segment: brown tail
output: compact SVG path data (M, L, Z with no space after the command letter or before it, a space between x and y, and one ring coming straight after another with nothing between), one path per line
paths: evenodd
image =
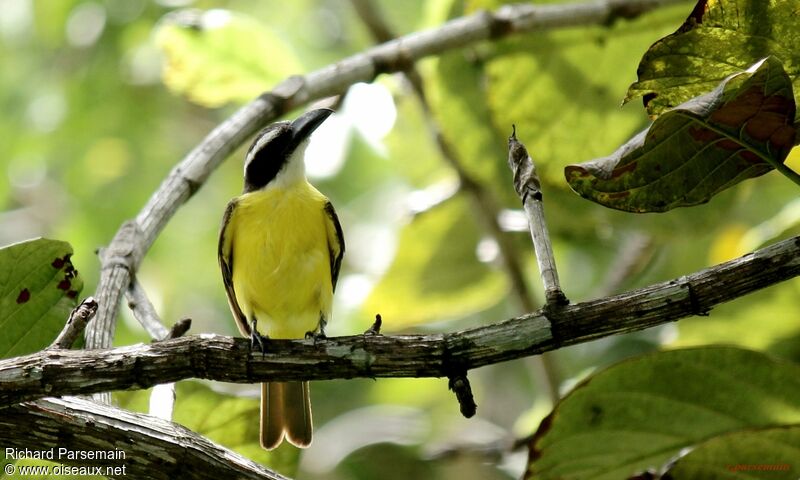
M262 384L261 401L260 429L261 435L260 441L263 448L271 450L279 446L285 436L290 443L301 448L308 447L312 440L313 429L309 389L309 382L271 382Z

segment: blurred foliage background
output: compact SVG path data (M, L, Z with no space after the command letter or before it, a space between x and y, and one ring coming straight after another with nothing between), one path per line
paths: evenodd
M56 1L0 0L0 139L0 245L42 235L69 241L88 296L99 278L95 250L108 243L121 223L136 214L175 163L233 110L287 76L313 70L373 45L370 33L349 0L251 1L132 0ZM525 271L530 293L541 304L541 290L528 233L506 166L506 139L513 123L534 158L544 182L547 216L565 293L574 302L662 281L724 261L800 231L800 205L794 185L774 172L722 193L706 205L655 215L632 215L606 209L571 194L563 179L562 166L609 154L650 121L638 102L619 107L642 54L655 40L675 30L690 12L692 1L612 24L525 35L449 53L417 64L433 115L464 169L498 203L500 223ZM362 333L378 312L384 316L384 333L449 331L495 322L521 313L493 237L480 222L451 165L444 160L426 125L426 113L402 76L392 75L352 87L336 114L317 133L307 156L309 178L337 207L348 246L329 335ZM552 405L537 359L526 359L476 370L470 377L479 407L476 418L463 419L444 379L318 381L312 386L317 433L313 446L303 452L281 449L269 456L257 447L257 387L181 382L175 419L225 445L298 478L349 479L431 478L490 479L516 478L524 468L526 451L510 452L512 439L530 435ZM175 217L153 246L137 275L167 324L191 316L193 332L236 334L221 285L216 256L218 226L226 202L240 191L244 147L235 153ZM799 280L793 280L720 307L709 316L630 335L605 339L555 352L551 359L562 392L591 372L614 361L664 347L732 342L800 361ZM396 34L406 34L500 2L485 0L373 1ZM116 345L150 340L123 307ZM146 392L118 396L122 406L147 411Z

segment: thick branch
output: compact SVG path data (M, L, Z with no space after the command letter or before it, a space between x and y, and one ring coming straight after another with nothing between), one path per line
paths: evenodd
M117 475L110 475L111 478L184 479L219 479L224 478L274 480L289 480L236 453L214 443L180 425L147 415L139 414L78 398L41 400L5 408L0 416L0 443L5 448L53 451L57 462L69 465L124 467ZM71 460L65 457L57 458L62 448L70 452L87 451L124 452L124 460Z
M663 5L679 3L683 0L596 0L585 3L562 5L507 5L492 13L482 12L453 20L438 28L411 34L383 44L303 76L291 77L241 109L217 127L174 168L133 221L123 225L101 257L102 269L96 296L100 305L97 317L87 329L87 348L106 348L111 346L119 300L146 252L177 209L191 197L223 160L259 128L286 112L316 99L342 93L353 83L373 80L378 74L404 70L418 59L477 42L529 31L593 24L606 24L621 16L629 17Z
M142 388L192 377L244 383L256 383L264 381L313 380L361 377L434 377L451 376L474 368L536 354L610 335L640 330L694 315L706 315L716 305L800 275L800 237L794 237L728 262L685 276L615 296L565 306L547 313L539 311L491 325L448 334L394 336L362 335L321 340L269 340L266 354L252 353L247 339L212 335L192 336L150 344L95 351L46 350L32 355L0 361L0 407L46 396L85 394L113 390Z

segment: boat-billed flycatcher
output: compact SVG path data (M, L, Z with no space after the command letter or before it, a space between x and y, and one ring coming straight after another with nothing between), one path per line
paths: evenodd
M257 325L270 338L302 338L310 333L324 335L324 328L331 315L333 296L345 248L342 230L334 209L329 200L309 183L305 178L304 154L310 135L333 111L318 109L304 114L292 122L277 122L263 129L256 137L245 158L243 194L230 201L224 213L218 247L218 257L230 308L242 335L249 336L264 349ZM312 441L312 421L308 382L270 382L261 385L260 444L267 449L276 448L284 438L298 447L307 447Z

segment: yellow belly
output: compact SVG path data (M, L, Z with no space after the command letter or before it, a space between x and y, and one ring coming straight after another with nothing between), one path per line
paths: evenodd
M256 318L260 332L274 338L302 338L307 332L316 330L321 317L330 318L332 303L332 289L330 263L324 207L327 199L307 182L301 182L288 188L251 192L240 197L229 227L233 229L233 285L238 303L248 319Z

